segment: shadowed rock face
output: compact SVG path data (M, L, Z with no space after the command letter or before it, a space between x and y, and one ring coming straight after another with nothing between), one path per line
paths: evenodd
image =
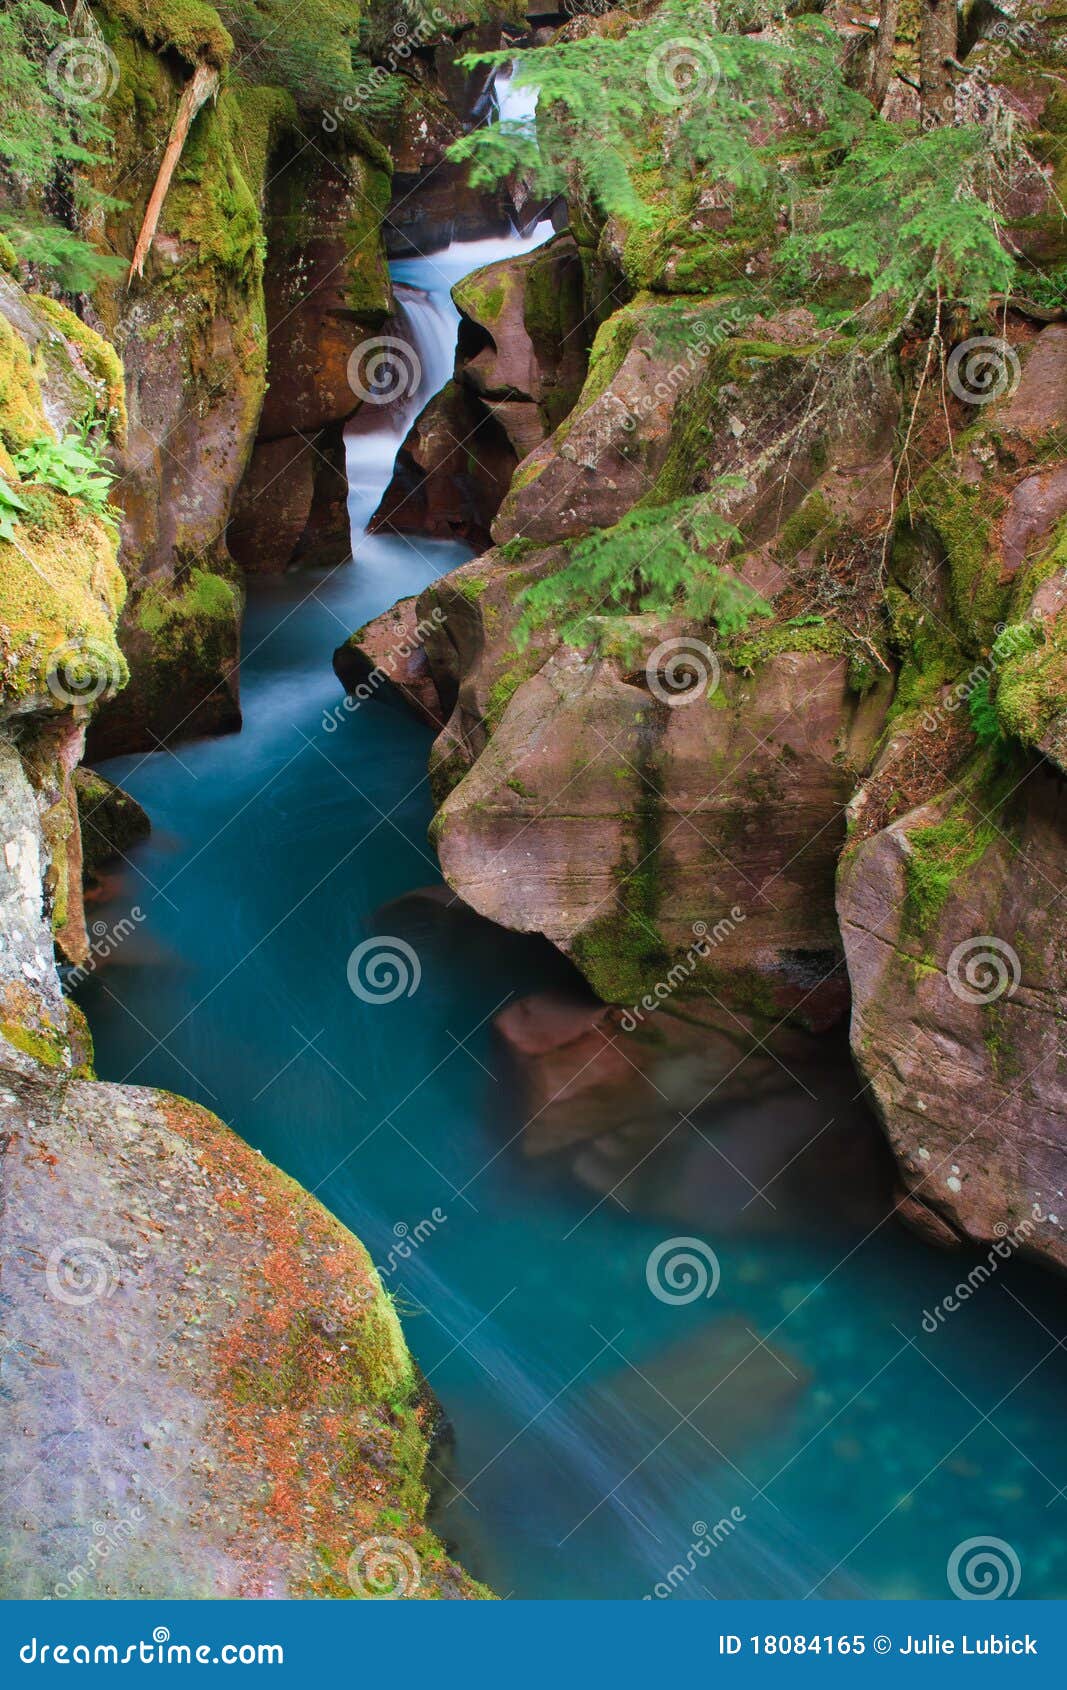
M783 654L769 661L756 682L729 674L709 701L673 709L650 694L641 666L560 653L519 687L484 752L438 813L435 840L446 879L473 908L511 928L544 933L576 962L600 996L616 1004L635 1000L676 964L695 941L696 923L709 932L725 919L722 936L685 986L686 998L713 1000L717 992L774 1015L792 1009L816 1025L840 1012L845 1003L832 894L834 864L844 836L844 807L880 716L850 698L843 660L816 654Z
M954 795L910 813L856 847L842 867L837 900L853 997L852 1041L855 1058L876 1103L910 1194L968 1236L985 1241L1017 1233L1021 1249L1067 1268L1064 1191L1067 1187L1067 1123L1063 1093L1067 1061L1062 1010L1067 986L1067 954L1060 908L1066 815L1062 776L1037 762L1022 774L1016 791L995 810L986 845L949 887L941 907L924 918L914 913L908 866L958 801Z

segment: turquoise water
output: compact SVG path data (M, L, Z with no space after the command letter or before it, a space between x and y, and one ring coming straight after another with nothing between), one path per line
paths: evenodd
M402 1310L410 1343L452 1422L435 1521L473 1570L503 1595L640 1598L659 1585L678 1599L809 1595L947 1596L946 1562L963 1539L997 1536L1019 1557L1021 1596L1067 1595L1067 1457L1061 1433L1067 1368L1060 1287L1017 1265L1001 1271L931 1335L921 1323L975 1260L938 1254L885 1220L886 1165L839 1042L826 1041L798 1085L765 1102L699 1111L614 1199L604 1200L589 1159L523 1157L522 1114L492 1030L494 1013L526 992L569 982L567 966L541 943L504 934L448 905L425 834L431 811L424 775L430 733L380 699L340 713L330 653L354 627L468 555L458 544L359 536L353 566L253 586L244 632L242 734L104 766L149 809L156 831L114 878L91 920L110 926L136 906L145 917L83 990L103 1078L170 1087L204 1102L317 1195L368 1244ZM399 280L426 292L407 301L429 381L437 381L454 322L444 288L486 255L470 248L394 268ZM648 1253L674 1235L697 1236L715 1251L722 1279L714 1296L665 1305L646 1282ZM382 933L405 940L420 960L418 990L388 1003L362 1001L347 985L348 957L359 942ZM353 516L358 537L402 435L395 430L352 442Z

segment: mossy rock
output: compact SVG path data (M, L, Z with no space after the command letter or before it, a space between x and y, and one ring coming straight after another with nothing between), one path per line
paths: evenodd
M9 452L16 452L45 435L52 435L53 431L44 416L41 391L26 344L6 317L0 312L0 441Z
M65 342L75 348L94 385L94 414L105 426L108 438L121 447L125 442L128 419L125 398L125 379L121 358L112 344L61 303L44 295L37 294L28 296L36 308L45 316Z
M173 51L190 66L205 62L221 70L227 66L233 53L233 39L223 24L218 11L203 0L99 0L100 11L161 52Z
M76 796L81 833L84 880L88 883L97 878L102 868L127 852L129 847L147 837L152 829L148 815L136 799L95 771L83 766L75 771L73 782Z
M127 584L117 562L118 535L114 525L90 513L82 503L48 487L21 486L19 492L26 508L20 515L13 543L0 541L0 694L10 708L22 709L43 704L57 709L79 697L96 698L123 686L128 668L115 640L115 624L124 602ZM55 666L65 657L67 678ZM80 660L86 667L80 680L75 672ZM55 691L49 687L49 674L55 677Z

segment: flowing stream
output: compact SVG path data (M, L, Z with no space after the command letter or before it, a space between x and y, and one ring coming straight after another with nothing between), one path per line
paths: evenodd
M522 993L567 982L568 967L544 945L496 931L447 902L426 836L428 730L380 697L346 712L329 659L354 628L470 555L461 544L364 534L412 414L450 375L457 318L447 290L464 273L544 239L544 226L525 240L468 243L392 268L424 380L407 406L353 432L348 442L355 562L328 573L252 583L244 634L242 734L103 766L147 807L155 827L90 914L99 932L138 909L133 931L82 991L103 1078L169 1087L204 1102L323 1201L366 1242L401 1310L410 1344L453 1423L434 1524L498 1593L534 1597L738 1596L947 1595L946 1563L961 1540L996 1535L1020 1558L1022 1596L1064 1595L1067 1570L1062 1332L1046 1282L1018 1265L998 1269L954 1314L930 1314L981 1258L937 1253L878 1216L885 1169L852 1072L836 1044L822 1054L816 1074L772 1099L708 1112L669 1141L619 1203L577 1176L571 1160L523 1156L520 1114L492 1032L493 1014ZM696 1234L714 1245L722 1273L715 1296L665 1304L650 1292L645 1263L661 1240ZM362 1001L346 982L352 948L376 933L402 938L420 958L418 990L387 1003ZM811 1139L815 1146L760 1196L759 1189Z

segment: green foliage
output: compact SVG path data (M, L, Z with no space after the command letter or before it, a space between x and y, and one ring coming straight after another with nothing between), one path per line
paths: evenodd
M670 194L704 175L748 193L766 192L776 171L775 151L760 141L781 102L820 111L837 136L845 137L870 114L869 104L847 86L840 65L840 44L831 26L814 16L786 22L758 36L733 32L728 7L719 22L714 7L694 8L689 0L666 0L650 18L622 32L596 34L519 53L515 87L539 90L537 123L505 122L472 132L454 144L450 157L471 163L473 182L487 185L519 170L545 193L564 192L577 172L585 190L605 214L650 227L661 218L664 186ZM463 65L506 64L517 56L504 52L467 55ZM648 180L650 157L662 161L654 182ZM738 29L749 22L733 8Z
M99 252L82 238L59 223L37 214L25 212L20 215L0 214L0 230L10 241L20 263L50 272L61 291L72 294L92 292L98 282L123 275L127 269L126 260Z
M49 54L67 38L64 15L38 0L9 0L0 14L0 188L7 203L31 208L45 196L65 206L70 223L84 206L81 183L85 169L98 163L109 134L92 101L62 98L62 79L45 75ZM37 209L5 210L0 219L0 231L9 239L20 261L52 271L65 292L89 290L97 280L122 271L122 262L100 254L63 223Z
M517 601L522 613L516 632L516 644L523 650L534 630L552 621L564 642L576 646L590 641L594 616L684 613L696 619L713 622L725 636L743 630L752 616L768 614L770 609L756 593L706 554L740 541L739 531L716 511L713 494L704 494L652 508L636 507L611 528L595 532L574 545L565 568L523 590ZM736 483L734 478L722 478L716 492Z
M1016 266L998 239L996 204L998 161L990 132L978 125L939 128L911 136L900 127L874 118L831 176L818 204L815 227L788 239L779 256L786 272L809 277L823 260L869 283L872 297L895 293L909 301L940 291L977 307L986 304L990 294L1010 288Z
M1 477L0 479L0 540L11 542L15 541L14 525L18 518L14 513L20 513L26 510L25 502L18 497Z
M968 711L972 728L980 744L989 748L1002 742L1003 735L991 692L991 680L985 677L973 687L967 698Z
M1019 264L1014 283L1015 291L1038 305L1054 310L1067 310L1067 265L1059 265L1045 273Z
M516 85L540 90L536 122L497 124L464 136L450 149L452 158L469 162L474 182L485 185L517 172L545 193L581 193L605 216L619 217L649 238L690 245L690 266L714 265L719 235L701 244L688 226L693 182L710 181L732 193L739 222L755 208L792 204L798 225L779 253L778 280L783 303L793 302L798 285L843 272L875 296L892 295L910 303L939 293L977 308L1011 286L1016 267L998 236L998 210L1021 150L1003 121L919 131L882 120L846 80L846 55L832 24L816 16L786 17L784 8L758 0L694 8L688 0L665 0L651 16L626 28L622 20L578 40L554 43L519 54ZM510 53L470 55L463 64L504 63Z
M43 438L33 442L14 455L12 460L22 480L52 486L71 497L78 498L97 514L109 515L108 495L115 476L86 431L56 440Z

